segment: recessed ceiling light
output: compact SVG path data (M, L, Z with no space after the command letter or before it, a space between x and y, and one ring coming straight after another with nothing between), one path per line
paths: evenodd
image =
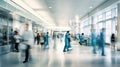
M53 8L51 6L48 8Z
M89 9L90 7L90 9L94 7L90 6Z

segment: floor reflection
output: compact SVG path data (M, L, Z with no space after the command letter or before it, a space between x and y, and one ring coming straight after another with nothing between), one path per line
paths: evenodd
M89 46L89 47L77 45L72 45L73 49L74 50L64 53L63 52L64 42L57 41L56 44L57 42L56 46L53 44L51 44L55 42L50 43L49 49L45 49L39 45L34 45L34 47L31 51L31 58L30 58L28 63L23 64L22 62L24 58L24 53L23 56L21 52L17 53L14 53L12 52L8 54L0 56L0 67L84 67L82 66L89 67L111 67L115 66L113 67L118 67L120 63L120 52L114 51L112 51L108 46L106 49L106 56L102 57L99 51L98 50L97 54L92 54L92 47Z

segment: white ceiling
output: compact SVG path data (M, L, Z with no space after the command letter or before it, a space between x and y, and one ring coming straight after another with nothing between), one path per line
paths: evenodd
M78 18L82 17L89 12L95 8L99 5L106 1L107 0L44 0L49 8L49 6L54 7L48 10L52 11L51 12L51 13L54 18L53 18L58 25L61 26L69 26L68 23L68 22L71 20L69 19L74 20L76 15L80 17Z
M83 16L95 8L99 5L106 1L107 0L20 0L22 1L34 11L38 16L39 17L43 18L46 22L44 23L48 22L48 24L52 24L50 25L56 24L57 27L69 27L69 24L70 20L75 20L75 17L76 15L80 17L79 18L83 17ZM89 7L93 6L92 7L92 8ZM14 1L16 1L14 0L12 0ZM17 1L19 0L16 0Z

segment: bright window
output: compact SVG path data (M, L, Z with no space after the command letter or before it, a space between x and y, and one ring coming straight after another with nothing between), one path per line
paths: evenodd
M109 43L110 43L111 31L112 33L111 28L112 30L111 25L111 20L107 21L106 22L106 35L105 39L106 37L106 42Z
M106 14L106 19L112 18L112 11L110 10L111 11L107 11Z
M102 21L103 19L103 15L102 14L98 16L98 21Z

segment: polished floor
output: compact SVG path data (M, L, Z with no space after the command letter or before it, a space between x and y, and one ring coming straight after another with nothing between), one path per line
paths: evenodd
M73 47L72 51L67 52L63 53L64 42L60 42L58 39L56 42L56 45L53 44L53 42L51 42L49 49L45 49L43 48L39 45L34 45L31 51L31 56L28 63L22 63L22 62L24 59L24 53L20 52L19 53L15 52L13 52L3 55L0 56L0 67L120 67L120 52L118 51L114 51L112 50L108 47L106 47L106 56L101 56L100 51L97 51L97 54L93 54L92 51L92 47L81 46L77 43L76 42L72 42L72 47Z

